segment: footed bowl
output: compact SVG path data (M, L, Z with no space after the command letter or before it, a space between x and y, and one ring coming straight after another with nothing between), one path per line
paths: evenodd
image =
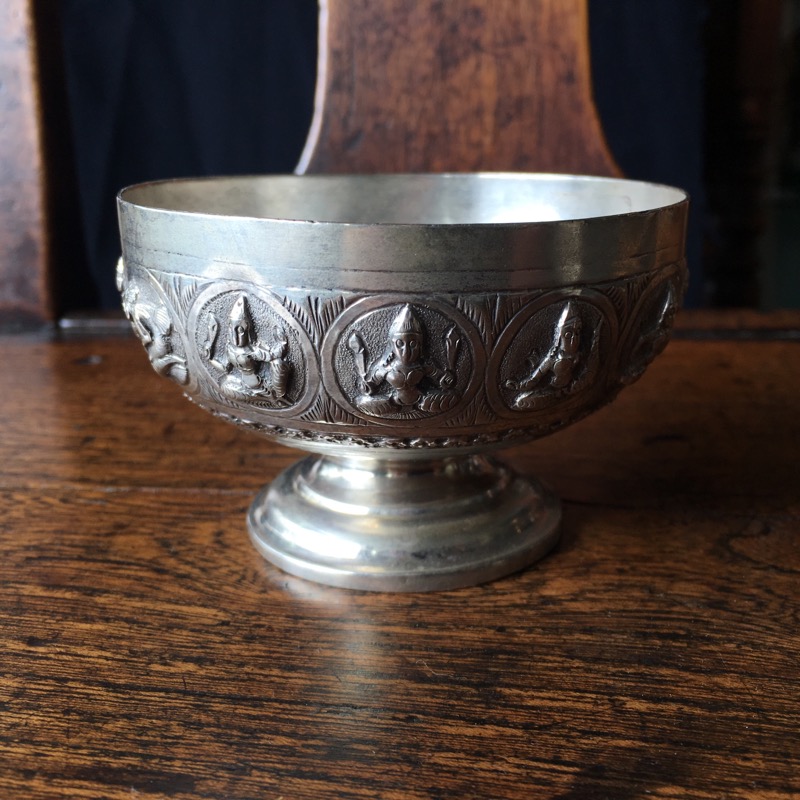
M189 398L216 416L312 453L281 474L253 500L247 520L252 542L266 558L289 573L339 587L393 591L445 589L482 582L516 571L546 554L559 540L559 499L532 477L518 475L492 456L493 451L551 433L597 409L638 378L666 344L687 278L684 259L687 197L680 189L635 181L578 176L486 173L482 174L240 177L163 181L126 188L118 197L122 250L117 276L123 307L156 372L178 384Z

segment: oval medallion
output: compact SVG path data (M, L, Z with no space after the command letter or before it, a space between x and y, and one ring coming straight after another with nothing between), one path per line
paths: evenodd
M332 397L355 415L370 421L391 425L402 425L412 421L454 413L471 399L477 389L485 358L479 335L472 324L456 309L434 301L399 301L394 297L371 297L354 303L337 319L323 342L322 353L324 383Z

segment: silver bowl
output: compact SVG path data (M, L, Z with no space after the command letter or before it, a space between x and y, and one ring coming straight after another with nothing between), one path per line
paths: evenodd
M253 543L266 558L288 572L328 584L363 589L405 591L451 588L489 580L529 565L556 545L561 509L554 495L532 478L518 476L488 453L548 434L606 404L664 348L686 283L684 252L687 198L679 189L633 181L574 176L519 174L434 175L237 177L157 182L124 189L118 199L123 256L117 271L124 309L158 373L178 383L190 399L219 417L315 454L286 470L254 499L247 520Z

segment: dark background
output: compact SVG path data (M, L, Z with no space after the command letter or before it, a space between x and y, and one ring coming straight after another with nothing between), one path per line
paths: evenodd
M302 148L311 115L315 74L317 8L314 0L62 0L61 28L87 272L75 274L72 303L84 307L117 308L112 269L119 253L114 198L120 187L145 180L192 175L292 172ZM768 175L761 163L765 146L791 151L791 142L768 129L758 149L742 113L742 18L748 7L747 0L590 0L590 32L596 101L612 151L628 177L678 185L688 190L693 200L688 254L692 275L688 305L792 305L792 278L778 298L764 298L763 259L766 240L775 235L776 219L761 216ZM779 58L772 68L775 84L762 87L772 105L790 96L791 63ZM775 116L779 132L791 131L791 112ZM750 185L741 182L742 160L752 160ZM796 7L794 0L759 0L769 6ZM793 43L792 29L774 32Z

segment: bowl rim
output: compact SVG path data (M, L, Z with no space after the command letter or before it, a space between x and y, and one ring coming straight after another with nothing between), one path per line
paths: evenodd
M272 174L229 174L177 177L140 182L123 187L117 194L118 206L138 209L148 213L195 218L230 219L260 223L358 228L403 229L509 229L618 220L667 211L689 204L690 196L686 190L664 183L617 177L549 172L478 171L474 172L346 173L307 174L280 173ZM181 208L136 199L136 194L161 187L200 186L231 182L249 183L254 182L328 183L332 182L363 183L390 181L405 182L419 180L486 182L490 180L537 182L554 181L562 182L565 188L578 183L622 189L633 187L651 190L671 197L667 202L648 204L643 207L605 214L568 216L558 219L539 219L504 221L407 222L391 220L357 221L312 218L305 216L258 215L243 213L229 213Z

